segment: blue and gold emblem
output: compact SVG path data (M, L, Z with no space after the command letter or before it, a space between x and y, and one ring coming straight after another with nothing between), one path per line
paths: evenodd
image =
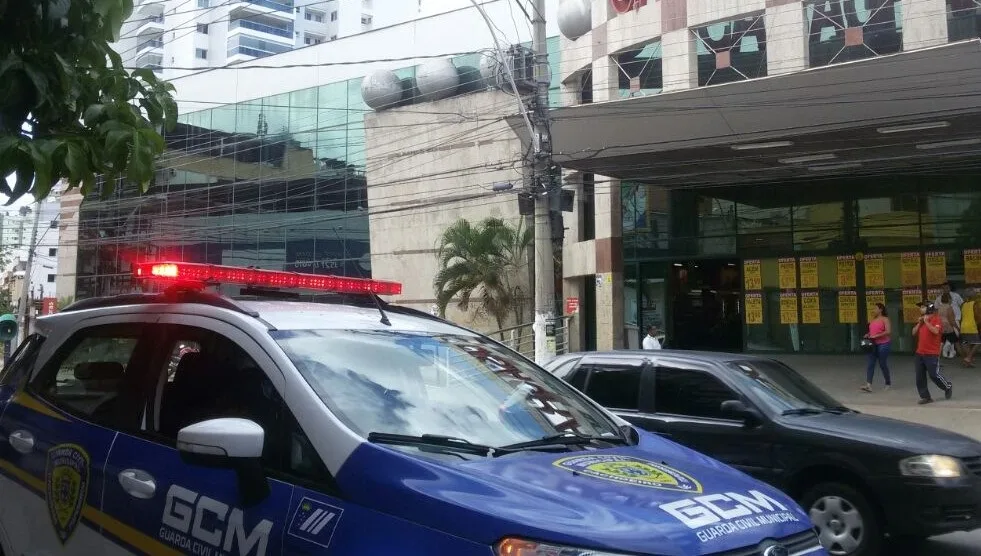
M596 478L625 484L697 494L702 492L702 485L692 477L682 472L663 464L624 455L607 454L605 455L591 455L568 457L555 461L554 465L564 470Z
M58 537L62 544L66 543L77 527L87 496L90 478L90 458L83 448L74 444L59 444L48 450L45 477L46 499L50 517Z

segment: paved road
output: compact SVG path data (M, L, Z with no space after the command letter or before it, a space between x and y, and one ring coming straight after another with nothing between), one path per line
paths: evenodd
M902 547L890 546L884 550L882 556L978 556L981 552L981 532L972 532L949 535L932 539L916 547Z

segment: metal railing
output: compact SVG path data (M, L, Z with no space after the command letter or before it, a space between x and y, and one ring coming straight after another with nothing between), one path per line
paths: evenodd
M510 348L533 360L535 353L535 344L533 323L526 323L487 333L487 335L500 341L503 336L503 343ZM568 331L570 321L576 315L564 315L557 318L556 335L556 355L561 355L567 353L570 345Z
M141 51L147 48L163 48L163 41L159 39L152 39L141 42L137 46L137 52Z
M269 0L243 0L247 3L280 11L293 12L293 0L284 0L280 2Z
M249 29L287 38L292 38L294 32L292 28L282 28L243 19L234 20L229 23L229 28L232 29L241 27L242 28Z

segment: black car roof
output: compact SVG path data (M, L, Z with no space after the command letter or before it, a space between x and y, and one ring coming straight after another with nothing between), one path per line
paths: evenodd
M632 359L640 357L648 357L669 356L672 360L683 361L712 362L719 363L738 361L769 361L773 359L764 356L735 353L700 351L677 350L664 349L666 350L623 350L578 352L570 353L560 357L564 360L575 357L600 357L614 359Z

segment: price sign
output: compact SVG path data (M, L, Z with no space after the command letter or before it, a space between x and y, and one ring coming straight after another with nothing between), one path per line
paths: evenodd
M856 285L856 262L854 256L838 256L836 260L837 265L836 267L837 287L842 288L854 288Z
M868 254L864 260L865 282L866 288L881 288L885 286L884 258L882 254Z
M762 289L762 280L761 261L758 259L751 259L749 260L745 260L743 265L744 277L744 289L747 291L758 291Z
M919 252L904 252L901 256L901 282L904 287L921 287L921 258Z
M926 278L927 286L936 286L942 284L947 280L946 269L946 253L943 251L933 251L925 253Z
M963 253L964 263L965 281L969 284L981 284L981 249L966 249Z
M801 293L802 314L802 320L804 324L820 324L821 319L820 304L820 299L819 292L815 291L805 291Z
M902 291L902 298L904 322L911 324L917 322L920 317L920 310L917 304L922 301L923 295L922 291L918 289L907 289Z
M885 305L885 293L881 290L867 290L865 294L866 306L870 321L872 317L872 309L879 303Z
M780 320L781 324L799 324L798 305L798 300L796 292L784 292L780 294Z
M838 304L839 322L843 324L854 324L858 323L858 313L857 292L850 290L838 291Z
M763 310L762 295L759 293L747 293L745 296L745 306L746 324L751 325L758 325L763 324Z

